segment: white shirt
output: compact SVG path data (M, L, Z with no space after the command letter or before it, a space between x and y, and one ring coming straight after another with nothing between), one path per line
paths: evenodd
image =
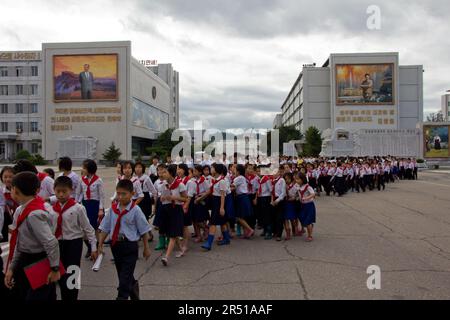
M236 194L239 195L244 194L248 194L248 184L247 179L243 176L237 176L234 180L233 184L236 188Z
M47 176L40 182L40 190L38 194L38 196L39 196L44 199L48 199L52 196L54 195L54 190L53 185L54 187L54 181L51 177Z
M297 200L298 198L298 193L300 188L298 184L294 183L290 184L292 185L287 185L287 200Z
M157 191L149 176L145 174L144 174L140 177L136 177L138 178L141 185L142 192L145 193L150 193L151 198L152 197L156 197L157 195Z
M221 196L221 192L224 191L227 195L229 192L229 185L227 180L221 176L216 180L217 182L220 178L221 180L213 185L213 196Z
M268 179L265 183L261 184L261 192L259 195L259 197L270 197L272 193L273 186L272 185L271 179ZM260 184L261 182L263 178L261 178L260 180Z
M72 240L81 238L85 236L89 240L93 252L97 251L97 241L95 231L91 225L87 216L85 207L77 203L62 214L62 236L57 240ZM65 206L61 206L63 210Z
M313 199L309 200L305 200L303 199L311 195L315 194L315 193L312 187L308 185L304 185L304 186L299 187L299 195L301 198L301 202L304 203L304 204L313 202ZM303 192L303 197L302 195Z
M275 202L278 203L286 198L286 183L284 179L285 178L279 178L274 180L275 184L274 186L275 192Z
M185 192L187 191L186 186L182 183L179 184L177 188L171 190L169 189L170 185L166 182L164 184L164 188L162 192L162 196L166 196L170 195L178 197L180 197L181 193ZM162 201L162 204L169 204L173 202L171 201L166 200ZM181 205L185 202L178 201L175 201L175 204L177 205ZM176 180L172 181L175 182L175 181Z
M91 196L90 200L96 200L100 202L100 209L104 209L105 193L104 186L103 182L101 178L98 178L90 187L90 192ZM78 202L80 202L83 200L88 200L86 192L87 192L87 185L82 179L81 186L82 190L79 195ZM92 177L88 180L91 181Z
M153 175L152 174L156 176L157 174L157 165L152 164L149 168L149 175Z

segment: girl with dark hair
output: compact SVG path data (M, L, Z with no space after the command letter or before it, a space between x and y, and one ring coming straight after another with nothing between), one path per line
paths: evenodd
M97 231L99 223L104 215L104 211L105 195L104 184L101 178L96 174L97 170L97 165L94 160L86 159L82 165L82 176L81 191L78 197L77 201L83 204L86 210L89 221L92 227ZM87 240L85 240L85 243L88 248L85 258L91 258L91 246Z
M214 177L209 193L212 194L212 208L211 217L209 225L209 233L207 241L202 245L202 249L211 250L215 235L217 225L221 226L223 236L222 240L218 242L218 245L226 245L230 244L231 237L230 236L227 224L227 213L226 209L230 209L231 199L231 192L230 187L225 177L227 173L226 167L222 164L214 163L211 168L211 172Z
M162 171L162 177L165 181L165 186L161 195L162 209L162 219L160 229L161 233L170 238L165 256L161 260L163 265L167 266L172 252L175 246L176 240L183 237L183 205L187 200L186 188L180 179L176 179L177 175L177 165L169 165L166 169Z
M249 193L247 180L245 176L245 167L239 163L236 168L236 176L231 185L231 189L236 193L235 199L236 209L235 214L237 221L244 229L244 238L248 239L254 235L254 231L247 223L246 219L253 215L252 205L248 193Z

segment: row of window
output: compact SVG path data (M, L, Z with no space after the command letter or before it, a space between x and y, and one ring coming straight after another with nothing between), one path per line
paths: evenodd
M9 130L9 123L7 122L0 122L0 132L8 132ZM24 122L17 122L15 123L16 127L16 132L18 133L22 133L23 131L24 126ZM30 132L38 132L38 122L30 122Z
M16 103L15 106L15 113L18 114L23 114L24 112L24 104L22 103ZM8 104L1 103L3 104L0 104L0 114L8 114L10 109ZM34 113L38 113L38 103L30 103L29 106L29 112L30 114Z
M24 67L26 66L18 66L10 68L6 66L0 66L0 77L4 77L13 76L20 77L29 75L30 76L38 76L38 66Z
M38 154L39 152L39 144L37 143L31 143L31 153L34 154ZM5 143L0 143L0 159L6 155L6 147ZM22 150L23 150L23 143L19 142L17 142L16 145L16 153Z
M0 95L25 95L23 94L30 95L37 95L38 93L38 85L34 84L30 85L16 85L12 86L4 85L0 85Z

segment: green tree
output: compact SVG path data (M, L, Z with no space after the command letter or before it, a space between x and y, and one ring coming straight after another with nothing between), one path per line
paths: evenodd
M161 159L165 159L168 155L170 155L173 148L174 147L178 144L178 141L172 141L171 139L174 129L169 129L164 132L160 134L153 144L152 147L146 148L146 150L149 154L153 156L158 155Z
M306 142L303 148L303 155L306 156L311 156L315 157L319 156L320 153L322 149L322 139L320 131L315 127L309 127L306 132L305 135L305 142Z
M113 141L110 146L102 155L105 160L109 161L114 162L118 160L122 154L119 148L116 148L116 147Z
M279 151L280 155L282 154L283 150L283 143L286 143L290 141L297 140L301 140L303 136L301 132L294 127L296 126L282 126L276 129L280 130L279 131ZM268 152L271 152L271 142L272 136L271 131L268 135L267 140L268 148Z
M32 156L28 151L23 149L23 150L18 151L16 155L16 160L29 160L31 161Z

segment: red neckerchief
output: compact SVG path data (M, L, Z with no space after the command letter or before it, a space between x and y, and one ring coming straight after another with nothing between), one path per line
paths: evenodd
M277 177L279 178L273 179L272 180L272 187L273 187L272 191L272 195L274 199L276 199L275 188L276 185L281 178L281 176Z
M214 179L212 180L212 184L210 188L210 192L213 193L213 190L215 189L213 189L216 184L223 180L224 180L225 177L224 176L220 176L220 178L218 180Z
M4 199L5 197L6 206L12 214L13 214L18 207L19 205L12 197L10 192L4 192ZM6 191L6 188L5 189Z
M306 184L304 189L302 190L301 186L299 191L301 198L302 201L303 199L303 197L307 190L308 190L309 186L310 185Z
M37 176L40 182L42 182L48 175L46 173L40 172L37 174Z
M186 176L186 177L182 179L182 183L185 185L187 185L187 183L191 178L188 176Z
M169 190L172 190L177 189L182 182L182 180L178 178L179 179L175 179L171 184L170 183ZM172 201L172 207L175 207L175 201Z
M195 180L196 186L196 194L199 195L200 191L200 186L199 188L200 184L201 184L205 182L205 177L201 176L198 180Z
M19 232L19 228L21 225L27 218L31 212L38 210L46 211L45 207L45 203L41 197L37 196L32 200L30 201L21 213L17 219L16 224L16 228L12 232L10 243L9 252L6 269L7 271L9 265L12 260L15 250L17 243Z
M88 176L82 177L82 181L84 182L87 187L86 193L87 199L88 200L92 199L91 198L91 192L90 188L92 184L98 180L100 178L96 175L94 175L89 182L89 179L86 177Z
M118 237L120 229L121 221L124 215L125 215L135 207L135 203L133 201L129 210L124 209L121 213L117 202L114 202L111 207L114 213L118 215L118 218L116 222L111 240L112 240L112 246L114 246L116 244Z
M70 208L74 206L77 202L72 198L71 197L61 209L61 205L59 201L54 205L53 206L54 212L58 213L57 226L55 234L55 237L58 239L62 234L62 220L64 212L65 212Z
M261 195L262 191L262 185L263 185L268 181L272 179L270 176L263 176L261 180L260 180L258 192L258 195Z
M249 193L253 193L253 186L252 182L253 180L256 176L254 174L250 174L246 176L246 178L248 185Z
M307 176L310 177L312 177L313 173L311 170L308 170L307 172Z

